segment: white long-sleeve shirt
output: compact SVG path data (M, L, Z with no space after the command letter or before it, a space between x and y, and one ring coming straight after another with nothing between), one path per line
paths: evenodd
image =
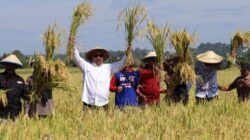
M94 63L91 63L81 58L77 49L75 49L74 54L75 59L76 63L83 73L83 90L82 101L85 103L90 105L101 106L108 104L109 90L110 83L111 77L112 75L120 70L121 70L125 63L126 57L125 55L119 62L117 62L109 64L102 64L98 66Z

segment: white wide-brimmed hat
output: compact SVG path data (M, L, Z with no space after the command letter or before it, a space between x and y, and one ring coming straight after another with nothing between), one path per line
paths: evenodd
M109 52L107 50L100 47L96 47L90 50L86 53L86 57L90 62L92 60L92 56L96 54L97 52L101 52L102 56L103 54L103 59L104 61L108 59L110 56Z
M143 58L143 62L144 61L151 58L156 58L157 56L155 51L149 51L145 57Z
M0 63L1 64L5 65L6 64L10 64L15 65L19 67L23 67L23 65L20 60L15 56L17 55L11 54L10 55L1 60Z
M204 53L202 53L198 55L197 56L196 58L200 61L205 63L214 64L219 63L223 61L223 57L217 54L213 51L207 51Z

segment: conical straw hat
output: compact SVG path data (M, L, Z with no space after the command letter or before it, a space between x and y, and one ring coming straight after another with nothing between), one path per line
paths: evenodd
M206 63L214 64L219 63L222 61L223 61L223 57L219 55L212 51L208 51L204 53L202 53L198 55L197 56L196 58L200 61Z
M149 58L156 58L157 56L155 51L151 51L147 53L147 54L143 59L143 61L147 60Z
M19 67L23 67L23 64L21 62L15 55L11 54L10 55L0 61L0 64L4 64L3 65L7 64L11 64L15 65Z
M92 55L95 55L96 52L101 52L103 55L103 59L104 61L108 59L110 56L109 52L105 49L102 48L98 46L99 47L96 47L90 50L86 53L86 57L90 62L92 58Z

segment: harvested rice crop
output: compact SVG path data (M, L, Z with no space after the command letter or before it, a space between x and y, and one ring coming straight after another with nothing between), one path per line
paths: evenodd
M154 22L149 21L147 25L148 29L148 32L147 37L152 45L157 55L158 64L159 68L163 68L164 56L166 46L168 37L170 30L170 29L166 24L163 28L159 28Z
M250 31L246 32L238 32L240 31L236 32L234 36L231 40L231 50L230 55L233 59L235 63L236 56L237 54L236 55L236 50L240 47L244 47L249 46L250 42Z
M147 17L147 15L146 8L142 6L140 4L130 8L126 8L121 12L120 13L118 17L118 24L117 29L119 29L122 24L124 25L125 29L125 33L127 45L127 59L126 64L129 65L134 64L133 54L132 51L133 41L134 41L136 37L138 37L140 32L139 25L143 23Z
M0 89L0 105L1 103L4 107L8 104L8 100L6 94L7 94L7 90L4 90Z
M79 4L73 14L73 18L70 29L70 33L68 43L67 54L68 58L72 58L75 45L75 39L79 26L85 23L93 14L93 8L91 4L86 2L82 2L84 3Z
M190 82L194 83L196 78L195 72L194 71L191 65L192 63L192 57L189 49L190 45L192 45L194 44L196 39L194 35L190 35L186 30L184 30L180 32L175 32L171 33L170 39L171 43L174 47L179 58L180 58L180 62L174 69L174 80L176 84L179 84L179 82L183 83Z
M55 60L53 58L55 50L61 46L59 33L56 32L54 26L49 26L48 30L44 33L44 43L46 55L46 57L45 57L39 54L35 55L35 62L33 68L34 68L33 75L33 80L34 84L32 90L32 100L36 100L35 101L40 99L40 95L43 90L61 87L67 87L70 76L69 72L67 68L64 63L60 60L59 59Z

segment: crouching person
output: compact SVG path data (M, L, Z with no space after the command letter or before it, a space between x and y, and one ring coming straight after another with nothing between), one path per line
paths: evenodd
M138 104L137 96L136 93L136 89L138 85L139 79L139 74L138 72L133 70L132 65L128 65L130 66L126 66L119 72L115 73L111 80L110 85L110 91L115 92L115 104L118 108L122 109L126 106L137 106Z
M11 118L9 119L14 119L18 117L22 109L22 104L21 100L24 99L24 100L28 100L28 93L27 89L25 85L25 82L22 77L21 77L15 73L15 71L18 67L19 68L23 67L23 65L20 61L15 55L12 54L8 56L0 61L0 64L4 66L5 67L5 71L2 73L0 73L0 89L6 91L6 94L7 104L4 104L1 100L0 103L0 118L2 119L6 119Z
M124 65L126 60L126 56L125 56L118 62L113 63L109 64L104 64L104 61L108 59L110 55L108 51L102 48L99 47L92 49L86 53L86 60L81 57L80 56L78 51L75 47L74 56L76 63L81 70L83 74L83 87L84 85L82 98L83 104L83 109L100 108L108 109L108 102L109 104L108 98L110 93L109 91L111 76L122 69Z
M247 64L247 62L242 62L240 63L241 71L241 75L234 80L229 86L219 86L219 89L223 91L228 91L232 90L236 88L239 102L245 101L249 101L250 99L250 65L249 60Z

